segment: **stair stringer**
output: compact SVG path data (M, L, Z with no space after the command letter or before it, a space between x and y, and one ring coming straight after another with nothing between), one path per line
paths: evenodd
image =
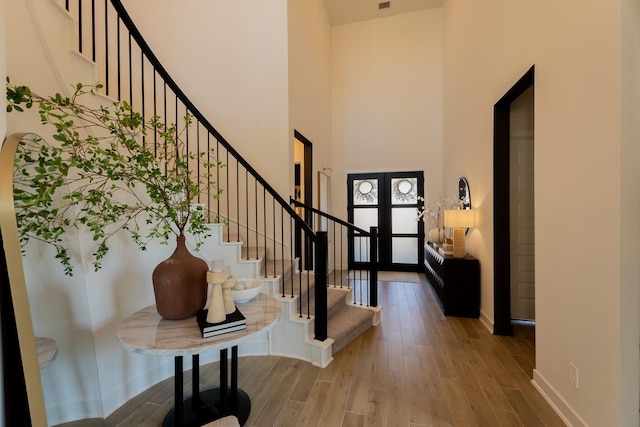
M282 305L283 309L280 321L271 331L271 354L275 355L291 357L307 361L318 367L325 368L333 361L332 348L333 340L329 338L324 341L319 341L313 338L314 322L314 316L300 316L297 311L297 307L299 296L292 297L277 295L273 296L279 300Z
M242 246L243 242L228 242L224 240L224 229L226 226L222 224L209 224L208 226L211 232L211 236L203 240L199 250L195 249L197 242L193 236L187 236L187 245L193 253L203 258L210 267L212 260L223 260L226 266L230 267L230 273L238 279L249 278L261 278L261 267L264 261L264 258L252 259L244 259L241 254Z
M350 306L361 309L368 310L373 312L373 316L371 320L371 326L378 326L381 322L381 316L382 306L378 306L374 307L370 306L364 306L360 304L354 303L351 299L347 299L344 305Z

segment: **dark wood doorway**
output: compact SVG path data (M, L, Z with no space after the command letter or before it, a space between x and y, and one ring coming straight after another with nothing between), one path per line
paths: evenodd
M313 189L312 180L313 158L313 143L298 131L294 129L294 144L300 145L302 154L299 159L294 161L294 199L303 203L309 206L313 206L313 199L312 195ZM302 235L298 230L295 237L296 242L295 247L295 253L296 257L301 257L303 249L305 253L305 269L313 269L313 247L310 241L302 242ZM302 216L307 224L312 224L313 213L305 209L297 209L296 210L300 216Z
M511 273L510 260L511 256L510 239L510 116L510 104L528 89L534 86L534 66L532 66L516 83L494 106L494 167L493 176L494 198L494 220L493 224L494 240L494 335L513 335L513 328L511 322Z

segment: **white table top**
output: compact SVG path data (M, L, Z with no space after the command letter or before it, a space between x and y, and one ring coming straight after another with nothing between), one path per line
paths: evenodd
M134 352L149 355L172 356L184 356L198 354L208 351L225 349L239 344L253 334L273 327L281 314L282 308L280 303L275 298L261 293L251 301L236 305L247 319L247 326L245 330L237 331L203 339L195 317L179 320L165 320L157 312L155 305L147 307L135 313L121 323L117 332L118 340L125 349Z

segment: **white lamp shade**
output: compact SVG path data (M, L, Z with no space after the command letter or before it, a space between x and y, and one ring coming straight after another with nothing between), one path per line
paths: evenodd
M470 209L463 209L461 210L445 210L444 215L444 226L454 228L469 228L474 226L474 211Z

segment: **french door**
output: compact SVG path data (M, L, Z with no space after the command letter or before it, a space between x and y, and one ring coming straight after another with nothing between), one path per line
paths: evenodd
M422 170L415 172L348 174L348 220L358 227L367 231L373 226L378 227L379 236L378 249L378 269L385 271L420 271L424 238L424 226L422 221L416 221L417 196L424 194L424 179ZM364 263L372 259L369 250L369 239L353 234L349 240L349 266L353 269L364 268Z

